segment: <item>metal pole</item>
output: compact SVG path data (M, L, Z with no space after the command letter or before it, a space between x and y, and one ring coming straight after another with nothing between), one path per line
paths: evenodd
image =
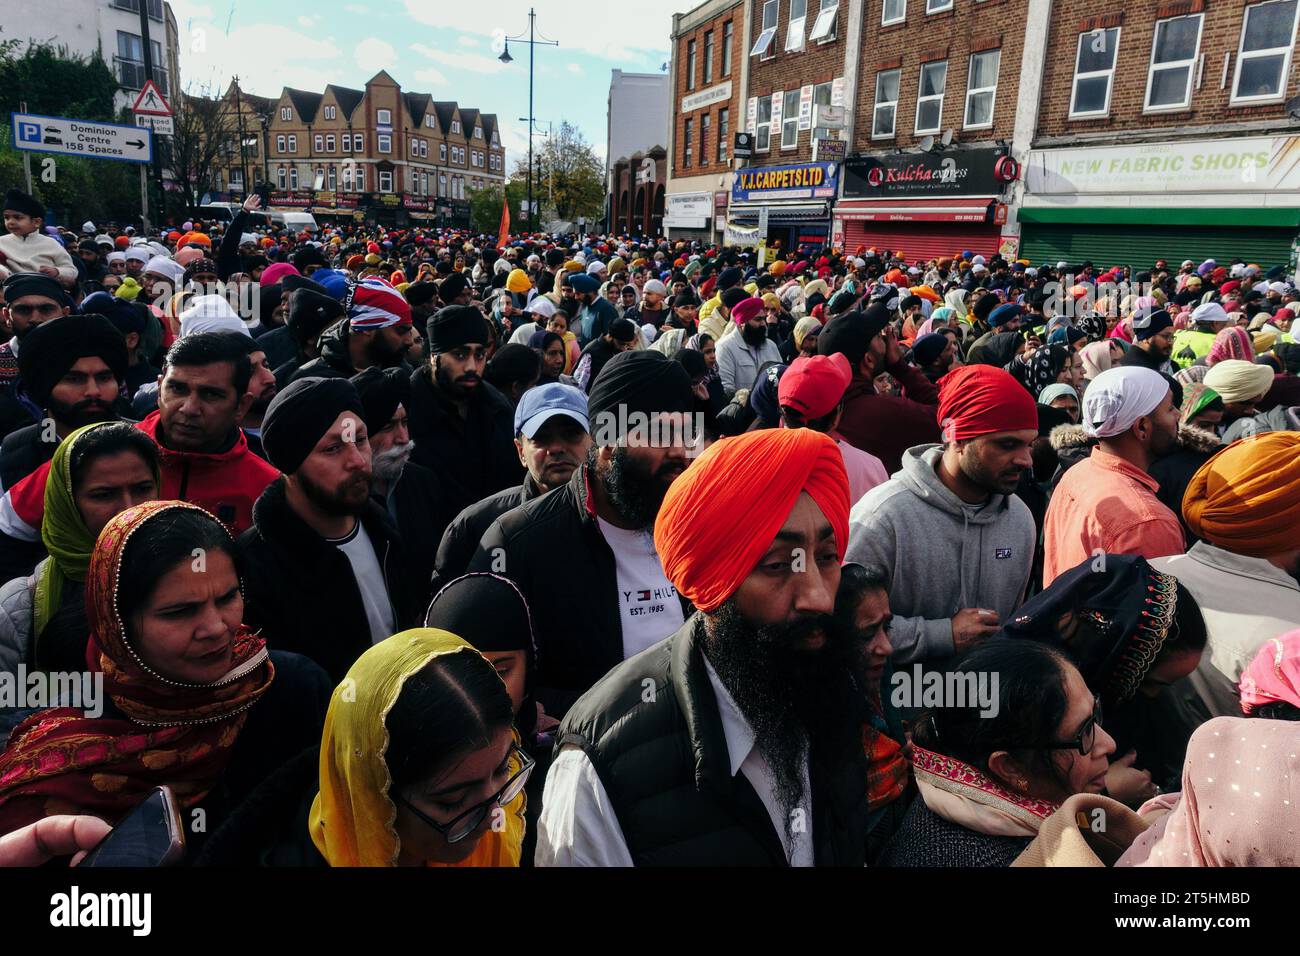
M23 154L23 159L26 182L26 192L30 195L34 195L32 179L30 156L30 152L24 149ZM19 105L20 112L26 113L27 109L27 105L26 101L22 101Z
M148 0L138 0L141 31L142 54L147 82L154 79L154 68L152 56L148 12ZM165 217L165 199L159 153L159 138L154 137L152 153L152 167L158 195L158 222L161 223Z
M148 177L146 168L144 164L140 164L140 178L142 210L142 227L144 234L148 234L150 227L148 189Z
M530 7L529 54L529 107L528 190L529 212L528 220L530 232L535 231L534 214L533 183L533 155L532 144L533 140L534 104L534 55L535 51L534 36L535 10Z

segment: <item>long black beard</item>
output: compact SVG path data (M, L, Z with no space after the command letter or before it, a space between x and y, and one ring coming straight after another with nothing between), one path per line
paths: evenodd
M609 503L623 520L637 528L652 529L667 491L667 485L662 483L653 475L646 474L630 457L626 448L615 447L609 467L602 475L595 471L598 449L593 445L588 454L588 463L593 472L599 474Z
M777 801L783 811L787 838L793 842L794 810L802 808L805 821L812 823L811 795L805 794L802 769L807 751L836 756L860 737L865 702L853 679L852 644L838 637L831 615L815 615L793 623L756 627L744 618L732 597L710 616L704 632L705 654L754 731L755 742L775 777ZM803 639L820 628L828 642L818 651L802 650Z

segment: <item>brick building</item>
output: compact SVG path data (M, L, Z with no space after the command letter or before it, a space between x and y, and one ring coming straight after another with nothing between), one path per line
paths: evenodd
M212 201L242 201L255 187L258 182L271 181L267 145L270 124L276 103L274 99L258 96L242 89L234 79L221 96L220 122L229 135L220 150L213 169L208 191Z
M835 206L835 241L851 251L863 246L902 252L907 259L921 260L968 251L989 255L998 250L1010 192L1003 162L1015 133L1028 0L873 0L864 7L859 81L854 97L852 153L845 164L841 202Z
M656 146L646 151L636 151L629 157L621 157L611 165L610 176L614 214L610 228L615 233L654 237L663 234L668 159L666 149Z
M1047 44L1037 131L1026 167L1024 200L1018 212L1023 253L1035 258L1129 262L1141 269L1158 257L1226 260L1236 255L1267 265L1284 264L1291 257L1300 221L1300 136L1286 104L1300 93L1295 64L1297 0L1207 2L1203 0L1145 0L1098 2L1056 0Z
M669 151L672 158L665 220L666 232L671 236L712 240L723 227L733 161L731 143L735 131L743 129L745 96L743 84L747 4L742 0L708 0L694 10L674 16L672 37L673 53L669 96L673 119Z
M271 207L312 209L318 215L350 216L360 209L370 218L400 222L410 219L435 219L445 224L468 225L470 192L505 181L505 161L496 116L447 101L434 101L429 94L407 92L385 71L380 71L359 90L330 84L320 93L285 88L274 102L267 134L269 180L273 187Z

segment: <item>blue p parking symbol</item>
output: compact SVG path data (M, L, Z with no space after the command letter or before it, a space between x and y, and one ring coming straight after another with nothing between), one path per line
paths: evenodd
M41 127L39 123L29 122L25 121L18 124L18 139L22 142L28 142L41 143Z

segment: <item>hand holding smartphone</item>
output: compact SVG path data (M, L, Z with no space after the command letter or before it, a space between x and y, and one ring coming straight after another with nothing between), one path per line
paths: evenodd
M176 865L184 856L185 843L179 810L169 787L163 786L155 789L140 803L94 848L76 865L83 867L156 867Z

